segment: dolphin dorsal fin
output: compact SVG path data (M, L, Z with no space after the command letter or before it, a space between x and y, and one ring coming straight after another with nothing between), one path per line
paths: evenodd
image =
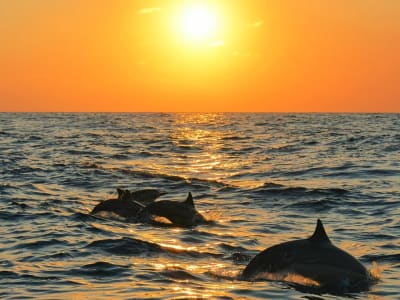
M324 243L330 243L330 241L326 232L320 219L318 219L317 222L316 228L313 234L309 239L309 240L313 242Z
M194 207L194 203L193 198L191 192L189 192L188 195L187 200L186 198L185 203L190 205Z
M117 188L118 195L118 199L121 199L124 194L124 190L119 188Z
M131 194L129 190L119 189L119 188L117 189L118 193L118 200L126 201L130 200L130 196Z

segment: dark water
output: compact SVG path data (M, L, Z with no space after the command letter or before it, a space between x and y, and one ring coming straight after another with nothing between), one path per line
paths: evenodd
M0 299L176 299L199 298L228 299L339 299L343 296L309 294L283 282L247 282L236 279L248 260L263 249L276 243L309 236L312 232L317 218L322 219L332 241L359 259L370 270L374 261L379 265L373 268L381 280L368 291L352 295L357 299L400 299L400 114L97 114L22 114L2 113L0 119ZM188 191L193 193L198 210L215 223L188 229L127 223L117 219L99 219L87 214L98 201L116 196L116 187L135 189L154 187L169 191L166 199L184 200Z

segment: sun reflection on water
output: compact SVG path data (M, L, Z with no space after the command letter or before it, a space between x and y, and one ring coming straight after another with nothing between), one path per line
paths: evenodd
M213 295L208 293L205 291L201 291L201 292L192 288L184 286L173 286L172 289L175 292L181 295L185 295L183 297L181 296L178 298L176 299L205 299L213 296Z
M370 271L369 271L371 275L373 280L377 280L381 279L382 272L389 267L386 267L379 265L378 264L376 261L373 261Z
M243 155L246 148L254 146L249 144L246 129L241 127L235 130L226 126L229 122L229 114L209 113L196 114L186 113L174 115L173 131L170 135L171 141L174 147L171 154L173 158L172 164L167 168L177 174L182 174L189 182L194 177L204 180L222 182L234 186L240 186L253 188L261 186L265 183L259 181L252 176L243 176L243 171L248 165L252 165L260 158L256 156L247 157Z
M212 127L218 127L223 121L223 115L213 114L185 114L176 116L174 127L175 129L170 136L176 152L174 164L176 165L176 171L186 174L196 174L196 176L206 175L207 179L215 180L225 175L217 172L224 159L224 155L220 150L223 145L224 132ZM209 170L215 170L214 178L210 178ZM203 125L207 125L206 129Z
M247 136L248 130L242 127L235 129L231 125L229 115L218 113L178 113L171 116L170 124L165 131L154 134L154 132L140 132L139 140L144 141L148 147L136 148L132 145L127 146L126 160L116 157L98 168L109 169L121 169L128 173L148 175L164 178L181 179L191 183L196 180L223 183L232 186L254 188L264 185L264 181L255 177L253 172L247 173L249 166L253 166L257 172L264 172L266 167L271 168L265 162L265 154L261 153L261 158L256 155L249 156L243 155L255 146L250 143L251 139ZM168 160L163 159L168 156ZM257 169L258 164L261 169Z
M191 251L198 251L198 248L193 246L194 247L186 247L175 243L179 242L173 240L169 242L171 243L159 243L160 246L166 248L171 251L181 252L186 251L190 252Z
M165 260L153 264L154 269L166 276L172 283L168 288L175 295L174 299L200 299L226 296L228 291L235 288L235 282L238 275L238 270L231 271L226 264L214 262L206 261L195 264L183 261L172 263ZM206 289L198 287L204 276L215 278L215 282L209 285Z

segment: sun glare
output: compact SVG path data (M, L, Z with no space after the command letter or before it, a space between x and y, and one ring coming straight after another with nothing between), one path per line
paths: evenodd
M179 20L179 29L185 38L192 41L203 41L212 38L215 34L217 30L218 24L217 16L214 11L210 8L206 6L198 4L193 4L187 7L182 10Z

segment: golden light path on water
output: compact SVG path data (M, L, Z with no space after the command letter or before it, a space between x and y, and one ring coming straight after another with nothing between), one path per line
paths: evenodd
M204 173L210 175L210 170L215 169L234 170L240 163L229 163L221 149L223 146L223 139L226 133L216 129L215 130L203 129L201 125L206 125L213 124L213 126L218 127L224 122L223 115L211 114L189 115L181 116L175 120L174 125L175 129L171 136L171 140L176 147L184 149L188 146L193 149L198 149L198 153L192 153L185 155L176 155L174 163L179 167L175 170L180 173L193 173L201 176ZM228 177L234 173L221 173L212 171L214 178L208 177L207 180L217 180Z
M139 170L151 173L168 176L176 176L183 177L189 182L195 179L231 184L232 186L254 188L265 184L249 177L248 179L242 178L236 180L235 176L239 174L242 169L256 161L258 157L249 157L242 159L234 152L239 150L240 146L235 147L232 141L228 147L226 141L238 139L238 144L247 137L237 137L237 133L233 131L224 129L224 125L228 124L229 121L223 113L206 113L202 114L184 113L181 114L176 114L170 131L166 133L168 137L165 142L170 142L173 150L168 154L171 158L168 162L154 155L141 159L137 159L129 161L112 161L112 164L104 167L113 168L117 165L121 165L133 170ZM162 154L162 151L156 151L152 154ZM262 168L266 171L265 164Z

